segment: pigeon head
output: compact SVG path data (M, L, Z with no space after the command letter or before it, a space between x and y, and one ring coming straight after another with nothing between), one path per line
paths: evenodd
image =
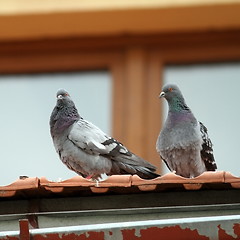
M169 110L178 111L182 110L182 109L186 110L190 110L186 104L183 96L180 90L177 85L173 84L166 84L165 86L164 84L162 91L159 96L159 98L163 98L164 97L167 101L169 105Z
M58 90L56 95L57 99L58 100L62 102L67 101L69 101L70 97L69 93L65 90L64 89L60 89Z
M80 118L79 114L76 108L74 103L70 97L69 93L65 90L63 89L59 89L61 90L58 90L56 95L57 99L57 102L55 108L54 108L52 113L50 119L51 132L60 132L67 128Z
M59 89L57 92L56 96L57 98L57 106L60 108L65 108L65 110L69 110L72 111L73 109L75 113L76 108L74 103L69 94L65 89Z
M183 98L182 94L180 90L177 85L173 84L166 84L165 86L164 84L162 91L159 96L160 98L164 97L167 100L171 100L173 98Z

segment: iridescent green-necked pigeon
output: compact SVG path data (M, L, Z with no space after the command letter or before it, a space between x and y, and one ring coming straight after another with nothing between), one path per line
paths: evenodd
M189 178L195 177L201 174L205 171L215 171L217 167L214 159L212 145L211 141L208 136L207 129L201 122L197 121L190 109L186 104L183 96L178 86L171 84L166 84L163 88L159 96L160 98L163 97L167 100L169 109L168 110L168 116L158 137L156 145L157 152L158 152L170 171L174 172L179 175Z

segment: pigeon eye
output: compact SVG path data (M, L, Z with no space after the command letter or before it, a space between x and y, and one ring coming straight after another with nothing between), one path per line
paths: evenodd
M173 91L173 88L170 88L168 89L170 93L171 92Z

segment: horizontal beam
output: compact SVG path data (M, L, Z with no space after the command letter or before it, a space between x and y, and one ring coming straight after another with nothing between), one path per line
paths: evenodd
M106 0L85 0L80 1L70 0L66 1L52 0L45 1L31 0L8 0L7 2L4 0L0 0L1 7L0 10L0 15L7 15L26 14L41 13L58 12L81 11L86 11L95 10L101 11L105 10L136 9L156 8L177 7L191 6L212 5L232 3L238 3L240 0L180 0L160 0L162 1L150 0L145 1L133 0L112 1Z
M226 237L240 237L240 223L239 225L240 215L229 215L227 216L216 216L206 217L184 218L168 219L158 220L136 221L112 223L106 224L97 224L74 226L62 227L46 228L30 230L31 239L38 239L42 236L52 239L62 239L62 235L66 239L70 239L70 236L75 239L83 239L84 236L88 236L88 239L105 239L110 236L115 239L122 237L122 239L130 238L127 239L136 239L140 237L143 239L148 239L154 236L162 237L167 236L169 240L174 239L218 239L221 237L220 239L226 239ZM10 231L6 232L0 232L0 239L6 239L6 236L11 237L18 237L20 231Z
M240 4L231 1L227 3L207 4L201 4L177 6L177 5L144 8L108 9L104 9L98 10L94 9L88 10L81 10L77 9L63 12L59 11L18 13L10 15L0 15L0 40L38 39L60 37L89 36L120 35L137 34L144 34L174 32L193 31L231 30L240 28L240 20L239 16L240 8Z

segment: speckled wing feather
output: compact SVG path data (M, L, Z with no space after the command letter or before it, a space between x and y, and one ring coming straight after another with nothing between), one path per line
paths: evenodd
M113 146L105 146L101 143L105 141L109 138L109 137L97 127L93 124L83 119L79 119L72 127L70 133L69 131L68 139L73 142L75 146L79 147L83 151L89 154L97 155L104 154L108 154L111 150Z
M153 177L160 176L153 172L157 170L154 166L131 152L121 143L115 139L106 135L106 134L93 124L81 118L76 124L74 124L68 136L68 139L73 142L74 145L78 147L83 151L89 154L102 156L112 160L112 165L111 174L127 174L125 173L137 174L142 177L147 175Z
M203 141L201 153L201 157L205 164L207 171L214 171L218 168L217 167L213 154L213 150L212 146L213 146L211 141L209 137L207 132L207 128L202 124L204 123L199 122L200 124L200 129Z

